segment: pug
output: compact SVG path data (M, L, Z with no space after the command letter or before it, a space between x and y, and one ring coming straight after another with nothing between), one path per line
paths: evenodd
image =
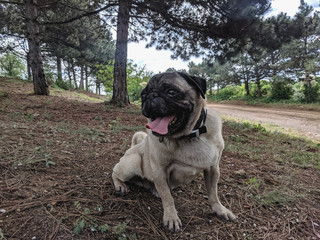
M146 125L147 133L141 132L134 133L131 146L113 169L112 178L116 191L123 195L129 191L127 182L133 181L149 188L155 187L154 192L161 198L163 207L163 225L171 231L180 231L182 224L177 212L171 190L175 188L188 183L197 177L199 173L203 171L210 206L213 212L227 220L235 220L236 216L220 203L217 192L217 186L220 175L219 163L224 146L222 135L222 124L219 115L213 111L207 113L205 96L206 90L206 83L204 79L179 72L172 73L161 73L152 77L141 93L142 107L142 114L149 120Z

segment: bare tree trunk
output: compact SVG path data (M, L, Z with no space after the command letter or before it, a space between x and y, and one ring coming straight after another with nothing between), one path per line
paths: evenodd
M78 89L76 78L76 76L74 64L73 59L72 60L71 65L73 76L74 83L75 87L75 89Z
M261 83L260 79L256 79L257 89L257 93L259 98L262 97L261 87Z
M30 54L31 53L27 52L27 72L28 80L31 80L32 78L31 66L30 59Z
M85 72L85 87L86 91L89 91L88 76L88 67L86 64L84 68Z
M55 57L58 59L56 59L57 61L57 77L58 81L62 81L62 71L61 60L60 56Z
M80 81L79 88L83 90L84 88L84 67L85 66L81 65L80 70Z
M37 0L24 0L25 9L26 29L27 29L26 34L28 42L29 51L30 57L30 65L32 70L32 74L34 89L35 94L42 95L49 95L49 87L44 74L43 65L40 47L39 32L39 27L37 24L38 11L37 10Z
M249 83L248 79L245 79L245 85L246 95L249 96L250 94Z
M67 62L68 65L67 70L69 81L69 86L72 87L72 82L71 71L71 67L69 62Z
M116 48L114 68L114 72L113 93L112 102L118 104L122 105L126 105L130 104L127 89L126 71L127 65L127 51L128 37L129 17L129 13L131 2L130 0L119 0L119 7L117 23L117 35Z

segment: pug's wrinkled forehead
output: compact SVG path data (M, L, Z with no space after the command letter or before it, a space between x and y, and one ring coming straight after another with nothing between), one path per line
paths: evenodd
M166 73L162 73L154 75L150 80L148 84L150 88L157 88L161 86L168 87L172 85L178 86L182 89L186 87L186 83L187 84L197 91L201 96L203 98L205 98L206 88L206 81L202 78L194 76L191 76L185 73L179 72L170 72Z

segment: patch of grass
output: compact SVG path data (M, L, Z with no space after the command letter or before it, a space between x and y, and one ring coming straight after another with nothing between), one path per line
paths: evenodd
M99 115L94 118L94 119L98 121L100 121L104 120L104 117Z
M17 111L15 112L11 112L9 113L9 117L13 120L18 120L23 118L24 114L21 112Z
M18 111L14 112L9 113L9 117L13 120L26 120L32 122L30 121L34 121L33 120L36 115L32 113L25 113Z
M74 133L74 130L71 124L65 121L64 122L60 122L56 127L57 131L65 133Z
M44 118L48 120L51 120L52 118L52 113L50 112L44 112L43 115Z
M289 164L303 168L312 167L320 169L320 148L319 144L300 138L290 136L282 133L267 131L263 126L252 124L237 122L228 120L224 122L225 126L230 129L232 129L232 134L225 137L226 143L225 150L234 154L239 155L244 159L249 158L258 161L276 161L282 164Z
M91 97L83 93L80 93L76 92L74 93L76 97L82 99L93 102L102 102L104 101L98 98Z
M80 134L83 139L96 142L109 142L109 139L106 135L105 137L105 133L102 132L95 129L90 129L86 126L81 126L77 131L76 129L76 133Z
M128 238L126 234L127 224L125 223L121 223L112 227L110 227L107 223L103 223L101 224L98 219L95 218L95 214L100 212L104 209L101 205L92 210L89 208L83 208L79 201L75 201L74 206L79 214L78 218L76 220L74 225L75 225L73 232L76 235L80 235L83 230L87 229L93 232L98 232L103 233L109 231L110 231L117 235L117 236L119 240L132 239L137 239L136 234L128 235Z
M141 115L141 109L139 108L140 109L132 108L126 108L122 109L123 112L131 114L140 115Z
M0 91L0 99L2 98L6 98L10 95L6 92Z
M56 163L52 161L52 156L50 152L49 151L49 146L48 148L49 142L50 141L46 141L46 142L43 146L39 146L35 147L32 153L27 158L21 159L18 160L13 163L12 168L15 169L21 166L25 166L37 164L42 163L44 163L47 168L52 167L50 166L56 165Z
M303 194L298 194L295 192L286 187L280 187L269 191L268 191L260 195L254 196L255 201L259 204L265 206L283 206L296 201L300 198L302 198L306 196Z
M109 127L112 132L117 133L123 131L140 131L144 129L144 126L142 125L130 126L126 125L122 125L121 123L121 119L118 117L109 124Z

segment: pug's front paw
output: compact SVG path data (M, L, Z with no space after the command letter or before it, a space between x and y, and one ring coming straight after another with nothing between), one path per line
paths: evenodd
M163 222L164 227L170 231L174 231L179 232L181 229L182 225L181 221L178 216L176 210L173 211L164 213Z
M128 193L129 191L129 189L127 185L118 179L113 179L114 184L116 192L119 194L123 196L124 195Z
M236 216L228 209L221 204L213 204L212 208L214 213L215 213L220 217L226 220L234 221L236 218Z

